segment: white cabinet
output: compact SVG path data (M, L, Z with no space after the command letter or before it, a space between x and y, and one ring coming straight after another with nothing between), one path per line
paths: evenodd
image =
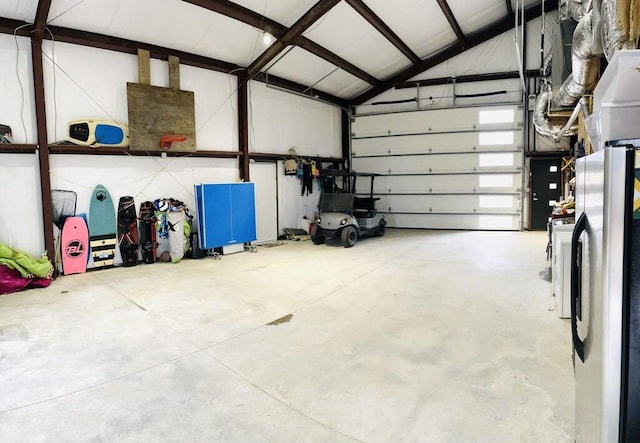
M553 293L555 297L556 309L560 318L570 318L571 315L570 304L571 277L570 272L571 248L571 241L574 225L572 224L559 224L552 226L552 283Z

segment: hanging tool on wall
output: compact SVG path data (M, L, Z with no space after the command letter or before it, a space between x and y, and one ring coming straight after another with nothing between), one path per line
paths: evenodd
M305 195L305 189L306 191L306 195L313 194L313 167L312 162L308 161L304 161L302 165L303 172L302 179L302 186L301 195Z
M12 143L12 131L10 126L2 124L0 124L0 143Z

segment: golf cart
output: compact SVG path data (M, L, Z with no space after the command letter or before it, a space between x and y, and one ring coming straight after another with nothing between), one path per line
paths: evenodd
M340 238L344 247L352 247L360 237L366 235L383 236L385 232L386 222L383 216L377 213L375 203L379 198L373 198L373 187L374 177L380 174L347 172L329 172L321 175L322 183L322 192L318 203L319 214L316 218L310 232L312 242L317 245L324 243L325 239ZM355 192L356 186L357 177L370 178L370 189L367 197L358 197Z

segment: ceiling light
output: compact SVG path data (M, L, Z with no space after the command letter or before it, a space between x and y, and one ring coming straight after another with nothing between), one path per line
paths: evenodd
M274 41L275 40L274 36L270 34L271 33L265 31L263 34L263 43L266 45L271 45Z

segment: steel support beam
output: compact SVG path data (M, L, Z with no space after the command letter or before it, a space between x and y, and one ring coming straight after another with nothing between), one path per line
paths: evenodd
M351 169L350 155L351 151L351 108L346 108L341 111L341 128L342 150L342 156L348 163L348 167L350 171Z
M241 66L231 63L194 54L167 48L142 42L99 34L90 32L54 26L48 26L55 38L56 42L63 42L136 55L139 49L144 49L149 50L152 58L163 60L168 60L168 55L173 55L180 58L180 63L186 65L227 73L237 72L243 69ZM48 38L48 34L43 37Z
M192 4L242 22L271 34L275 37L279 38L286 32L287 28L279 23L252 10L227 0L183 0L184 2Z
M39 0L37 7L34 23L35 33L42 32L43 34L46 25L48 16L50 9L52 0Z
M305 37L301 36L296 41L296 45L334 65L373 86L378 85L381 83L378 79L361 69L343 59L332 52Z
M152 58L167 60L169 55L179 56L181 64L239 76L246 69L238 65L194 54L131 40L67 28L53 26L49 26L57 42L62 42L108 50L135 55L137 55L138 48L149 50ZM17 27L25 24L29 26L19 30L17 34L23 36L29 36L32 26L25 22L3 18L0 17L0 33L12 34ZM305 85L300 84L274 76L269 76L269 82L296 93L301 93L309 88ZM343 99L322 91L314 89L313 93L323 100L339 106L346 106L347 102ZM52 38L47 33L42 36L44 40ZM266 82L264 78L259 77L254 80Z
M294 44L296 39L303 34L306 30L342 0L320 0L311 8L281 37L277 40L266 50L248 67L246 76L247 80L254 78L260 71L263 68L276 57L290 44Z
M379 87L374 87L350 100L350 105L359 105L375 97L385 91L393 87L397 83L404 82L417 75L441 63L514 28L514 22L513 17L505 17L503 20L484 29L476 32L467 36L465 46L458 42L442 50L435 55L422 60L420 64L408 68L400 73L385 81ZM525 21L527 22L541 16L542 12L541 3L525 9ZM546 12L557 9L558 5L558 0L548 0L544 3Z
M226 16L242 22L261 30L269 33L277 39L282 39L288 31L288 28L277 22L242 6L236 4L227 0L183 0L183 1ZM333 53L327 49L303 36L299 36L292 43L315 55L370 84L375 85L379 83L377 79L364 71Z
M238 111L239 150L241 154L239 158L239 175L241 180L246 182L250 181L250 170L249 141L249 121L248 104L249 100L248 89L248 81L242 79L238 77L237 89Z
M53 209L51 193L49 153L45 101L42 43L46 22L51 4L51 0L40 0L37 7L33 31L31 35L32 61L37 133L37 139L42 206L44 243L47 255L56 270L53 228Z
M461 45L464 47L465 45L466 38L459 25L454 15L451 10L447 0L436 0L441 9L448 21L451 27L455 33Z
M30 37L31 33L34 28L34 25L26 22L17 20L0 17L0 33L7 34L15 34L19 36ZM24 25L28 25L24 27L16 31L17 28Z
M309 90L308 87L280 77L268 74L261 73L260 75L253 79L253 81L258 81L264 83L268 86L274 86L291 92L295 94L305 96L311 99L317 99L342 107L347 107L348 105L347 101L333 95L313 89Z
M452 77L442 77L398 83L392 86L396 89L409 89L417 87L444 85L450 83L455 80L455 84L496 80L511 79L515 79L519 77L519 71L506 71L504 72L478 74L474 74ZM539 70L529 70L525 72L525 78L534 77L540 74Z
M507 15L510 17L512 17L514 16L514 12L511 0L505 0L506 4L507 11Z
M346 0L347 3L376 29L381 34L401 52L413 63L417 64L421 61L420 57L411 50L394 31L361 0Z

